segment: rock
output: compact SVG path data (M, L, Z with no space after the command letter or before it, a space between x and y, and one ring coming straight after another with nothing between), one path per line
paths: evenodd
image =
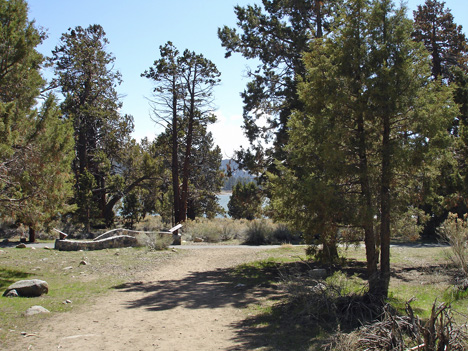
M16 290L14 289L12 290L11 290L3 296L10 297L17 297L19 296Z
M33 306L26 310L25 315L28 316L29 316L42 313L49 313L51 312L41 306Z
M36 279L31 280L22 280L15 283L9 286L7 290L4 292L3 296L5 296L12 290L17 290L18 296L25 297L37 297L48 293L48 283L42 280Z
M327 272L326 269L318 268L317 268L309 271L309 276L313 278L324 278L327 276Z
M16 244L16 248L26 248L27 247L26 244L22 243L21 243L17 245Z
M204 240L202 238L196 237L194 238L194 242L203 242Z

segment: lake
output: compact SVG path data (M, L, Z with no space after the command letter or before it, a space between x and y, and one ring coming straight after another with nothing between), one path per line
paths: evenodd
M228 209L227 205L229 201L232 194L230 193L222 193L217 195L218 199L218 202L221 207L225 209L226 213L226 216L229 217L228 213L227 215ZM218 215L218 217L223 217L219 215Z

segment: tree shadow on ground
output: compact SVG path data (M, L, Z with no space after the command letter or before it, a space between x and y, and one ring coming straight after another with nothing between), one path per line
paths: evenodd
M284 263L280 264L268 260L244 265L233 268L221 269L205 272L192 272L183 278L149 282L132 282L113 287L122 292L143 292L145 297L128 302L127 308L144 308L151 311L161 311L173 309L180 306L191 309L213 309L225 306L232 306L236 308L244 308L250 306L267 305L264 312L260 306L260 312L230 326L235 330L236 335L234 340L237 346L228 350L241 350L261 348L263 350L306 350L313 342L322 343L319 337L324 329L319 325L302 320L294 319L294 313L289 313L290 306L283 303L285 294L279 287L278 283L281 274L294 271L306 271L317 266L302 262ZM346 268L346 275L364 274L365 267L358 263L353 263Z
M276 299L278 294L277 287L269 281L276 273L273 267L263 267L258 270L253 269L241 278L236 272L236 268L222 269L204 272L192 272L182 279L165 280L150 282L132 282L113 287L123 292L141 292L145 294L143 298L128 302L128 308L145 308L151 311L160 311L173 309L179 306L191 309L201 309L205 308L212 309L227 306L232 306L236 308L242 308L254 303L260 298Z
M6 288L15 282L19 280L24 279L30 276L32 274L26 272L15 270L10 269L0 268L0 290L2 290Z

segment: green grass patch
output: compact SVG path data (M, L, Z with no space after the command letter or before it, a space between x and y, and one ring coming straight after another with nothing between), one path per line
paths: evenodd
M5 248L0 251L0 295L4 292L7 287L18 280L31 279L38 279L46 281L49 286L49 293L37 298L8 298L0 296L0 345L10 342L29 326L31 322L41 318L47 318L51 315L45 315L25 317L24 313L30 306L39 305L49 310L52 314L65 312L83 305L92 303L94 299L107 292L115 286L135 278L139 273L154 268L157 263L169 259L176 254L169 251L152 251L142 248L111 249L107 250L78 252L71 252L41 249L28 249ZM68 299L72 303L63 303Z

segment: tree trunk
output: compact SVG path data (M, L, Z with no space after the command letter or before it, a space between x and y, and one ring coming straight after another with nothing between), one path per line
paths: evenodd
M190 168L192 148L193 136L194 123L195 117L195 94L197 71L197 67L195 64L194 71L194 76L192 81L189 85L189 90L190 96L189 107L188 126L186 144L186 148L183 169L182 189L181 200L181 208L180 212L181 217L181 221L185 221L187 217L188 188L189 179L190 175Z
M433 48L431 53L432 57L432 73L434 77L436 79L442 74L441 59L439 51L439 44L436 39L437 37L437 30L435 25L433 25L432 36L432 48Z
M34 242L36 241L36 232L34 228L30 226L29 227L29 242L33 243Z
M173 196L174 216L174 224L178 224L181 220L180 215L180 203L179 174L178 151L178 127L177 106L177 102L178 98L177 93L176 79L174 77L173 81L172 112L172 162L171 166L172 176Z
M381 245L381 263L380 286L382 297L387 297L390 279L390 221L391 217L390 213L391 209L391 203L390 188L392 176L391 167L391 158L392 154L390 138L390 118L384 115L383 120L382 156L382 168L380 197L381 205L381 225L380 229Z
M187 210L187 218L191 220L195 220L196 217L195 206L193 199L192 199L188 201Z
M322 4L322 0L317 0L315 1L316 11L316 31L317 29L316 36L318 38L322 38L323 36L323 25Z
M359 177L362 196L363 225L365 236L365 243L367 267L367 272L369 284L369 294L373 295L377 294L379 289L378 284L377 256L375 239L373 211L371 191L369 176L369 172L367 154L367 139L364 122L364 116L361 112L357 119L358 141L359 171Z

